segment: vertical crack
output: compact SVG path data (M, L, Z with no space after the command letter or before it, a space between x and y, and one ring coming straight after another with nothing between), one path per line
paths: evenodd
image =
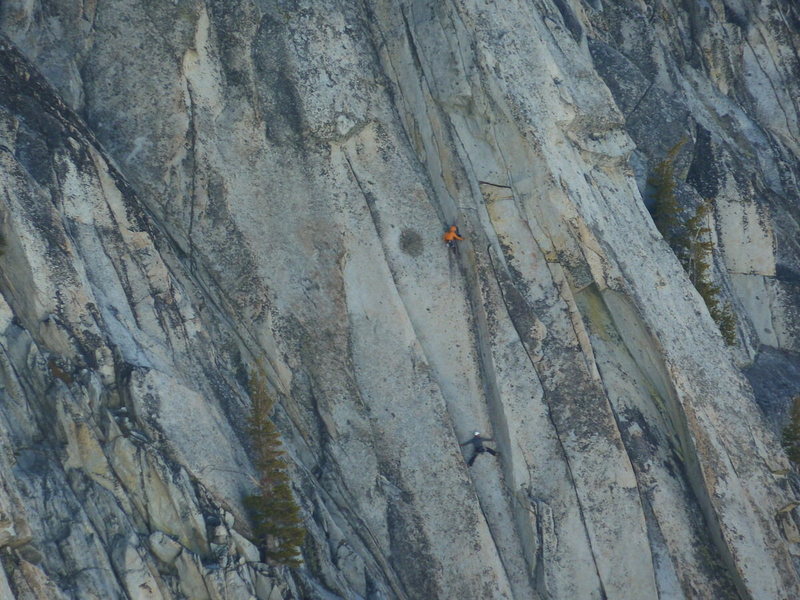
M189 265L191 273L195 274L196 268L196 263L194 253L193 231L195 216L195 207L197 191L197 160L196 145L197 133L195 119L195 105L192 85L187 77L186 82L186 88L189 101L188 105L189 117L189 126L187 134L187 139L190 145L189 150L191 157L192 164L191 169L191 187L190 210L190 216L187 234Z

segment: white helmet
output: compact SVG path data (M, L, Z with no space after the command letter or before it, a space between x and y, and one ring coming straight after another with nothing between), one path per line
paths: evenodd
M474 431L474 436L479 436L480 434L480 432L478 431Z

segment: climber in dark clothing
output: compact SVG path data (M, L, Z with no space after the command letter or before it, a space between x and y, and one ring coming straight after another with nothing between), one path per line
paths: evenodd
M472 466L478 454L488 452L494 456L501 454L489 447L484 446L483 442L488 441L493 441L493 438L482 438L479 431L475 431L472 438L459 445L461 446L465 446L469 444L473 444L473 453L471 457L468 461L468 465Z

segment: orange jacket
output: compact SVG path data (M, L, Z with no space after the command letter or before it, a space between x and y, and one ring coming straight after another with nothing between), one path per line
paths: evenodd
M463 240L464 238L458 235L456 226L451 226L448 232L443 235L444 242L449 242L455 240Z

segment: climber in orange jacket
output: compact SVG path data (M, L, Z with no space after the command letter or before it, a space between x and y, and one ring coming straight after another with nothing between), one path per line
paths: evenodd
M444 233L443 238L448 247L455 250L456 244L455 245L456 240L461 241L465 238L460 236L458 232L458 228L456 225L452 225L446 233Z

